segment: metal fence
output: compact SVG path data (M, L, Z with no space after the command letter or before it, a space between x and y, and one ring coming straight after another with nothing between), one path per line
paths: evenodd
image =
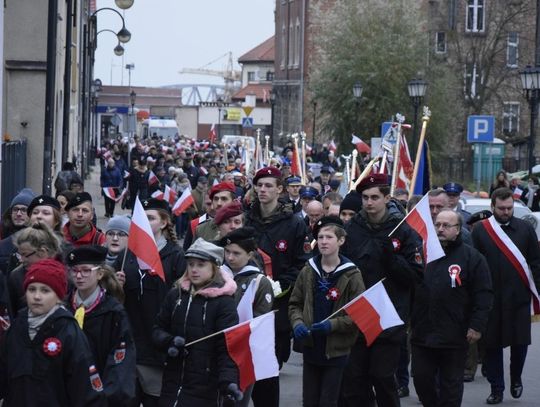
M2 144L2 153L3 157L2 161L1 198L1 212L3 213L8 208L13 197L22 189L26 186L26 162L27 144L26 140L19 140L21 141L6 142Z

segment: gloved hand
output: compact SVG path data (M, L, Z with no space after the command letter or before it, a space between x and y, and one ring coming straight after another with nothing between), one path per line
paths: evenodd
M241 391L236 383L229 383L226 387L224 392L227 398L231 400L240 401L243 399L243 392Z
M315 333L326 335L330 333L331 329L331 322L328 320L325 321L312 324L311 330L314 334Z
M299 339L300 340L306 338L309 334L310 333L308 329L305 324L301 323L295 327L293 331L294 337L295 339Z
M171 342L171 346L169 347L167 352L169 356L174 358L179 356L180 351L182 349L183 349L185 343L185 339L184 338L179 336L175 336L172 340Z

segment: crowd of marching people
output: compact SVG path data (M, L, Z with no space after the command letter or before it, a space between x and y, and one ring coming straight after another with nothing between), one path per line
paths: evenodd
M246 171L244 144L216 145L180 137L164 140L154 137L128 145L120 139L106 141L99 152L104 213L96 214L96 196L90 195L72 163L65 163L55 180L55 196L39 195L26 187L13 197L0 226L0 398L5 406L249 406L278 406L280 401L280 370L294 350L303 356L303 406L400 406L400 397L408 397L410 377L423 406L461 406L466 381L474 380L478 361L491 386L486 404L502 403L506 390L502 348L511 347L510 396L518 399L524 390L521 376L531 338L531 318L540 315L540 255L533 227L512 215L517 192L528 206L537 205L538 180L530 178L527 195L517 183L498 178L491 190L491 210L470 214L460 208L461 185L450 181L420 197L394 185L389 175L378 173L363 174L356 181L336 176L344 169L332 146L324 145L319 152L312 148L305 160L321 164L299 175L295 145L291 142L261 167ZM115 215L117 205L132 215ZM97 226L97 215L107 218L102 228ZM256 330L263 326L272 328L257 336Z

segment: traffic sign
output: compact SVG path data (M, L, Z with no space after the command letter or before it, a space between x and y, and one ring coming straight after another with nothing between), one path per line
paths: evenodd
M242 118L242 127L245 128L252 128L253 126L253 118L249 117L246 117Z
M467 141L470 143L491 143L494 141L495 127L495 120L494 116L484 115L472 115L468 117L467 136Z
M384 138L385 135L388 131L392 125L394 123L390 122L383 122L381 126L381 138Z
M243 107L243 110L246 116L249 116L253 110L254 108L250 106L247 106Z

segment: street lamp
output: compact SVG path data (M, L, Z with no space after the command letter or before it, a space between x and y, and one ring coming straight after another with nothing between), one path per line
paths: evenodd
M354 85L353 86L353 97L354 95L357 111L357 115L359 115L358 110L359 112L359 107L363 91L363 87L360 81L356 81Z
M269 97L271 105L271 136L270 140L271 144L271 148L273 151L274 145L274 108L276 101L277 96L276 94L276 90L271 90L270 93L270 97Z
M537 116L538 102L540 94L540 67L535 67L527 66L526 68L519 72L525 97L528 101L530 106L530 127L528 149L528 155L529 175L532 175L532 171L535 161L534 155L535 133L536 122Z
M218 108L218 130L217 132L218 140L220 143L221 137L221 112L223 105L223 99L220 97L219 97L216 102L216 104Z
M96 17L97 13L105 10L109 10L114 12L121 18L122 22L122 28L116 34L120 42L125 43L129 42L131 38L131 35L130 31L126 29L125 24L125 20L121 13L120 13L116 10L112 8L106 7L97 10L90 16L90 20L94 20Z
M121 44L118 44L113 50L115 55L118 56L122 56L124 53L124 49Z
M134 1L135 0L115 0L115 3L118 8L123 9L123 10L128 9L133 5Z
M421 79L412 79L407 84L409 96L413 105L414 111L413 134L413 142L411 148L413 154L412 159L415 159L417 145L418 131L417 121L418 119L418 109L422 102L426 92L428 86L427 82Z
M317 104L317 101L315 100L314 99L312 103L313 105L313 114L312 133L312 148L314 148L315 144L316 123Z

